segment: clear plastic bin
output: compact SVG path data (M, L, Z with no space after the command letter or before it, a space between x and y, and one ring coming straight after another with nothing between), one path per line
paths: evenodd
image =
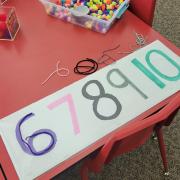
M4 40L13 41L15 39L16 35L20 28L20 25L18 19L16 15L16 12L14 7L10 7L0 6L0 40Z
M7 1L8 0L0 0L0 5L1 5Z
M77 16L77 11L73 10L75 9L70 9L56 4L51 2L48 0L39 0L44 6L47 13L49 15L56 17L56 18L64 20L81 26L101 33L106 33L109 29L116 19L120 18L123 13L125 12L129 5L129 0L125 0L114 13L114 14L111 19L107 20L99 19L90 15Z

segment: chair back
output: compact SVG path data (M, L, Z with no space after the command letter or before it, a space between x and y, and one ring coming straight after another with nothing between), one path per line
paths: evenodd
M154 15L155 6L156 2L156 0L131 0L130 5L130 11L134 13L135 15L141 19L146 23L151 26L152 26L153 19Z

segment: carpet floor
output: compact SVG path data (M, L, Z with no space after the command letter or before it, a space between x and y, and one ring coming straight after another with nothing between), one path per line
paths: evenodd
M103 171L99 174L95 174L91 173L89 176L89 180L180 180L180 110L170 127L163 128L165 141L167 152L167 160L168 158L170 177L163 177L163 168L157 141L150 139L142 146L134 151L130 153L125 154L119 157L114 160L109 164L104 167ZM153 24L153 28L158 31L164 36L171 41L178 47L180 47L180 0L157 0L154 20ZM77 164L67 170L54 178L54 180L80 180L79 172L81 163L77 163Z

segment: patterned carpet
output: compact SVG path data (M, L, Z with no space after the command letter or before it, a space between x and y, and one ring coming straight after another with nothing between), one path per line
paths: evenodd
M119 157L112 161L109 165L105 166L103 171L99 175L90 174L90 180L180 180L180 119L180 110L171 126L167 128L164 128L164 135L167 151L167 156L169 164L170 177L163 177L163 168L157 141L150 139L142 146L136 150L130 153L125 154ZM177 46L180 47L180 0L158 0L156 5L156 9L153 27ZM77 164L55 178L53 180L80 180L79 172L79 168L80 164Z

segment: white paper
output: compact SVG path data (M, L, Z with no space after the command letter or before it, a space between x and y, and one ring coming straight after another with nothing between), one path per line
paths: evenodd
M151 58L153 64L163 73L172 77L180 73L180 58L160 42L156 41L118 61L114 64L106 67L101 70L54 93L0 120L0 132L3 140L19 177L22 180L30 180L35 178L59 164L90 145L101 138L139 115L168 97L180 90L180 77L173 81L166 80L160 77L149 68L145 60L145 55L151 50L160 50L171 58L178 66L178 68L171 64L159 55L153 52ZM21 127L23 137L26 137L30 135L35 131L39 129L50 129L55 132L57 138L57 142L54 148L48 153L39 157L28 154L23 151L16 138L15 131L16 125L22 117L31 112L35 113L35 116L26 121ZM115 119L109 120L100 120L95 114L92 107L94 101L88 99L83 96L81 91L84 85L91 80L98 80L103 86L105 90L105 93L112 95L117 98L121 105L122 109L120 113ZM143 98L136 90L129 85L124 88L116 88L111 86L107 79L107 73L113 69L118 69L146 95L149 97L147 99ZM116 105L111 99L105 98L101 98L99 101L97 111L105 116L109 116L117 110ZM136 58L165 84L164 88L159 87L136 67L131 61ZM51 110L48 109L48 105L59 99L61 99L65 96L67 96L69 101L73 100L78 123L72 123L73 112L69 110L68 102L66 101L57 107ZM35 141L36 149L45 147L48 144L49 138L42 137ZM99 93L98 86L92 85L87 88L88 93L96 97ZM121 84L124 82L116 73L110 78L113 82Z

